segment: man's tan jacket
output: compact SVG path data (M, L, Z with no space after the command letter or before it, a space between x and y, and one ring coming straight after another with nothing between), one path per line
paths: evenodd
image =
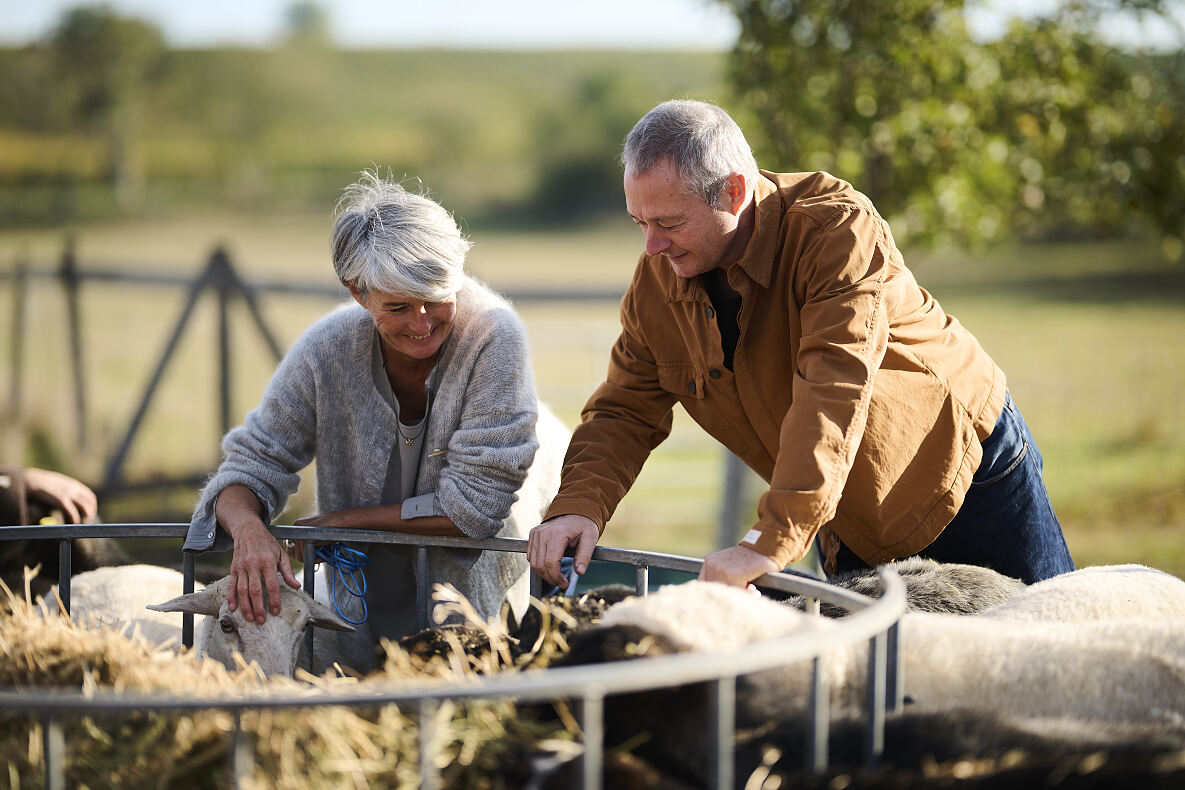
M662 255L642 256L621 306L622 332L612 351L607 379L589 399L566 456L560 489L546 517L577 513L593 520L602 530L654 447L669 434L676 401L701 426L771 484L758 503L758 521L741 542L783 565L802 557L822 527L826 554L834 556L837 536L865 561L873 564L913 554L930 544L958 512L981 458L981 441L990 434L1005 402L1005 376L972 335L918 284L905 266L888 227L865 196L827 173L777 174L763 171L756 185L755 226L743 256L727 268L728 281L741 298L738 341L732 372L726 367L713 305L698 278L678 278Z

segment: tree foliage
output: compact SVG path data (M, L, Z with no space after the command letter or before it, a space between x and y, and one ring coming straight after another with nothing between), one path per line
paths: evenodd
M1098 31L1100 18L1120 8L1163 14L1172 3L1167 0L1094 0L1063 3L1052 16L1014 22L998 41L977 42L966 27L964 0L729 0L743 28L732 57L731 76L755 128L752 141L762 162L773 169L829 169L870 195L903 238L978 243L1014 236L1123 232L1134 218L1165 235L1167 253L1179 255L1183 221L1185 106L1185 66L1180 55L1131 54L1105 44Z
M163 37L157 28L140 20L118 16L107 6L77 8L66 12L50 39L48 49L55 85L64 98L66 117L80 121L99 131L108 141L110 169L117 200L124 208L134 207L140 202L144 181L144 171L139 145L147 88L158 73L165 51Z

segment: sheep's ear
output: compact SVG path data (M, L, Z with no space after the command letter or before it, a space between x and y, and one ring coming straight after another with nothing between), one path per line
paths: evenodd
M309 607L310 621L314 626L345 632L356 632L354 626L345 621L330 607L309 597L306 603Z
M197 592L185 594L160 604L148 605L146 609L162 612L179 612L213 616L219 613L221 606L221 599L215 587L211 586Z

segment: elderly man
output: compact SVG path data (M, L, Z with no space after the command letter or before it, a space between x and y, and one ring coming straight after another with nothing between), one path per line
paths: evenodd
M572 547L576 573L584 573L598 537L651 451L668 435L676 401L706 430L770 483L758 504L757 521L738 544L707 556L700 578L741 586L804 556L817 539L828 575L914 555L986 566L1030 583L1074 568L1041 476L1041 456L1007 389L1004 374L966 329L915 282L886 225L866 196L826 172L779 174L759 170L741 130L721 108L697 101L668 101L648 112L628 135L623 154L626 207L645 237L645 248L621 307L622 332L612 351L608 376L588 401L567 452L561 486L543 522L529 535L528 560L545 581L564 586L561 558Z

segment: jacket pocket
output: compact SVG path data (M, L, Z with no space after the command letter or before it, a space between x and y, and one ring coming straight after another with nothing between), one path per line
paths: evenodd
M682 399L702 400L705 396L703 374L697 371L691 363L681 362L657 362L657 369L658 379L660 387Z

